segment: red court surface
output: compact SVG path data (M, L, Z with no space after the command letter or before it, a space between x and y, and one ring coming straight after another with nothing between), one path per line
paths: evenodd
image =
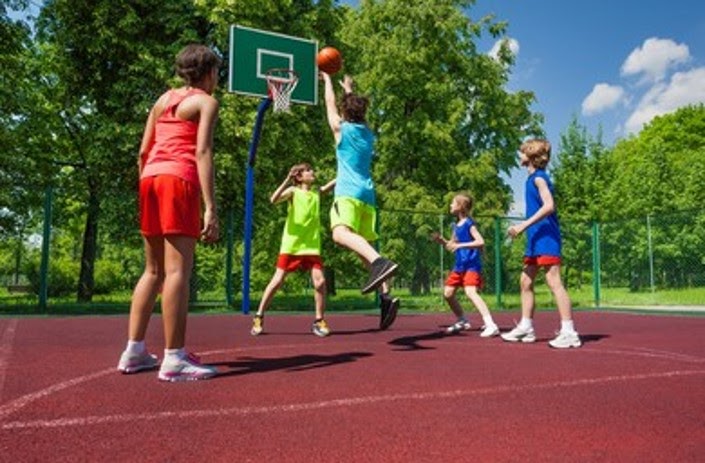
M160 383L154 371L122 376L114 369L125 342L126 317L37 318L0 318L0 461L15 462L201 462L538 462L547 461L664 462L705 461L705 318L589 312L577 312L576 322L585 342L583 349L554 351L545 344L558 326L557 313L540 313L536 320L537 344L512 344L478 337L478 315L472 313L473 331L445 337L440 330L452 320L450 314L401 315L390 331L376 331L377 318L369 315L329 315L334 335L322 339L310 334L311 317L272 315L266 318L266 335L249 336L250 318L244 315L192 316L189 321L188 346L207 363L217 364L223 375L204 382ZM147 341L152 351L162 355L161 318L152 319ZM494 317L504 330L511 328L518 313L499 313Z

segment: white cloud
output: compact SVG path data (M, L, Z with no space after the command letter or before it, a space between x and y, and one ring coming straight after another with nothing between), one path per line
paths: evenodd
M679 108L690 104L705 103L705 67L699 67L686 72L679 72L674 74L669 83L657 83L643 96L634 112L630 116L625 124L625 132L630 133L638 132L647 123L657 116L671 112Z
M516 39L512 38L504 38L495 42L491 49L488 53L489 56L496 60L500 49L505 42L513 56L518 56L520 49L519 43Z
M613 107L620 102L624 100L624 89L619 86L614 86L604 83L599 83L594 86L592 92L582 101L582 113L587 116L597 114L608 109Z
M665 76L668 69L675 65L687 62L690 58L689 47L684 44L678 44L672 40L653 37L644 41L643 45L639 48L634 49L624 62L621 69L622 75L633 75L644 74L645 80L653 82L662 80Z

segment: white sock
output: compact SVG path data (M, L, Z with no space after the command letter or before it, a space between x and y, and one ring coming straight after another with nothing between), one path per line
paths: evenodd
M186 354L184 348L177 349L164 349L164 359L172 362L176 362L184 358Z
M483 316L483 319L485 326L494 326L496 325L491 315L486 315L488 316Z
M522 317L522 318L517 326L522 329L524 330L533 329L533 324L532 319Z
M568 333L573 333L575 332L574 323L572 319L570 320L561 320L561 332Z
M126 348L126 351L133 354L140 354L144 352L145 350L145 342L143 341L136 341L128 340Z

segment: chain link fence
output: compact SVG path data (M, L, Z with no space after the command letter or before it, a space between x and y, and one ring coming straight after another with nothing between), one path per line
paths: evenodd
M658 216L645 216L604 223L561 221L563 240L563 280L576 307L661 306L692 306L705 304L705 209ZM51 209L53 198L49 195L44 216L27 223L15 236L5 236L0 242L0 310L20 306L37 306L45 309L64 304L75 304L83 245L83 218L52 217ZM395 291L404 298L404 308L443 309L443 283L454 262L453 254L431 240L430 235L435 231L449 237L452 217L442 213L387 209L379 211L380 252L401 264L393 284ZM242 290L242 211L226 211L222 217L225 232L216 245L198 245L192 287L192 304L239 307ZM507 228L522 219L515 217L474 216L486 244L483 255L484 298L494 310L519 308L519 280L525 243L523 235L512 241L505 236ZM128 306L134 285L143 270L143 249L136 222L125 225L125 234L99 234L96 249L92 305ZM323 232L323 253L329 290L329 306L341 308L363 306L370 308L370 296L360 296L359 289L367 274L358 257L332 243L330 233ZM274 271L285 213L276 211L279 217L274 221L262 215L254 222L251 285L254 299L258 298ZM310 306L313 293L307 275L291 275L281 292L289 296L285 305L301 295L301 307ZM553 307L551 296L540 276L536 286L537 307ZM323 229L328 230L327 212L331 198L326 198L321 205Z

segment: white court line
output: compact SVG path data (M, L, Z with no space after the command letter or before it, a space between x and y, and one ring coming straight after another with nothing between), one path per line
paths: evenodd
M55 384L47 388L20 397L14 400L0 406L0 420L4 419L32 402L48 396L52 394L77 385L112 374L118 374L117 368L109 368L98 372L78 377ZM286 345L275 345L239 348L231 349L215 350L201 353L200 355L211 355L254 350L264 350L274 348L283 348L300 347L300 345L292 344Z
M90 426L106 424L178 418L199 418L244 416L260 414L287 413L341 407L349 407L374 404L382 402L434 400L441 399L453 399L462 397L521 392L570 387L601 385L610 383L690 376L705 374L705 370L677 370L667 372L643 374L611 376L600 378L582 379L521 386L501 386L440 392L412 393L346 398L312 402L285 404L272 406L250 407L240 407L137 414L120 414L49 420L15 421L3 424L1 429L53 428L73 426Z
M6 376L7 368L12 351L13 343L18 322L18 319L11 319L9 322L0 339L0 399L1 401Z

